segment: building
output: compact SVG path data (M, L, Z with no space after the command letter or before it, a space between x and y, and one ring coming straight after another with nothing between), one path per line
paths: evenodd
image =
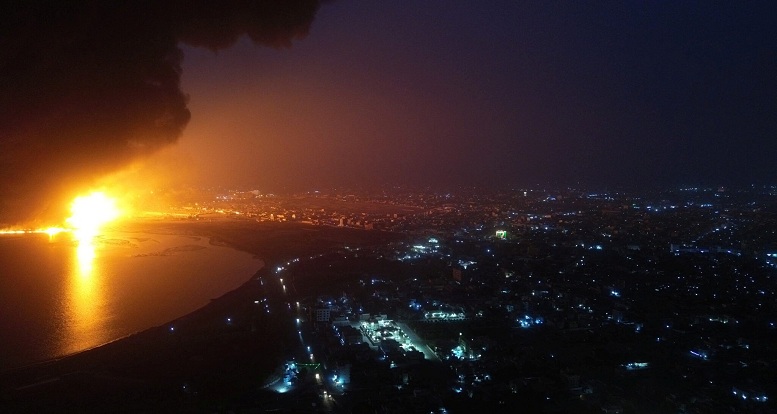
M331 310L327 308L319 308L315 310L315 321L318 322L330 322L331 318Z

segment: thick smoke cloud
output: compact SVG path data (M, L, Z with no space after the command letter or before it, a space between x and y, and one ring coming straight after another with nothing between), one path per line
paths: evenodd
M180 88L182 53L178 46L181 42L214 50L230 46L244 34L259 44L274 47L290 46L292 39L305 36L319 6L318 0L132 1L103 1L56 2L28 0L21 2L4 2L0 9L0 224L12 224L35 218L59 217L74 189L91 185L96 179L176 141L190 118L186 95Z

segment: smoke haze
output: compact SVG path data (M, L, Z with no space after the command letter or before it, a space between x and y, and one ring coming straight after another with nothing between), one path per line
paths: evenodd
M29 220L61 217L69 199L77 192L96 184L97 180L176 141L190 119L186 94L180 87L182 54L179 43L216 50L228 47L245 34L255 43L276 48L290 46L293 39L305 36L319 6L316 0L235 1L159 1L115 2L95 1L69 2L28 1L0 6L0 180L0 223L13 224Z

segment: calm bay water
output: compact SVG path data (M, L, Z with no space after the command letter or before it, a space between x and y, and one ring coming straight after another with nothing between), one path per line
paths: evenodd
M78 243L68 234L60 234L51 238L46 235L28 235L0 236L0 371L85 350L185 315L247 281L263 264L249 254L226 247L210 245L208 239L188 236L133 233L108 233L96 239L94 243Z

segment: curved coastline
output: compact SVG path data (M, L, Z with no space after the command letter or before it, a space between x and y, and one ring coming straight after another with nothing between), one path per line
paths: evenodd
M141 221L121 231L154 234L194 235L208 238L210 244L223 245L248 254L261 261L260 269L246 282L214 299L204 306L178 318L95 348L7 373L0 372L0 406L8 412L117 412L118 407L123 412L240 412L239 408L288 404L300 394L279 394L265 386L277 378L273 375L299 343L299 330L284 315L290 305L279 283L266 283L277 278L274 265L327 252L336 252L344 246L365 245L383 245L404 238L399 234L314 226L303 223L260 223L246 220L194 221Z
M53 376L57 374L52 373L48 374L44 371L48 368L53 368L57 364L77 359L88 359L93 355L112 347L131 346L134 341L141 337L153 335L163 327L174 325L180 321L194 318L199 314L204 312L209 308L219 304L229 306L230 304L219 303L226 301L231 297L246 289L258 276L266 266L266 260L253 252L215 237L204 236L212 246L228 247L232 249L252 255L258 266L248 279L233 289L226 292L215 298L211 298L209 302L185 314L161 324L137 331L92 347L63 355L10 368L0 370L0 392L5 392L9 389L20 389L35 385L40 381L40 377ZM43 371L35 375L37 383L27 384L21 384L13 379L17 376L25 377L24 373L32 371ZM185 234L181 236L191 236Z
M74 357L86 354L117 343L122 341L129 340L136 336L167 326L174 324L178 321L192 317L196 314L212 304L215 301L223 300L225 297L245 288L249 283L253 281L265 266L264 260L255 256L255 259L261 262L257 270L253 273L249 279L237 287L224 293L220 296L216 298L212 298L210 302L170 321L125 335L95 346L67 354L15 367L8 368L0 371L0 377L7 375L11 375L15 372L27 369L41 368L48 364L52 364L58 362Z

